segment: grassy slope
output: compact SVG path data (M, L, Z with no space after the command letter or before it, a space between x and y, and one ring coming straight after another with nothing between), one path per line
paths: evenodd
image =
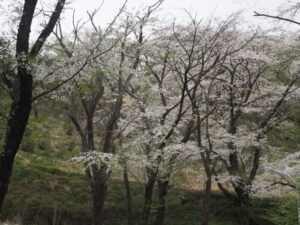
M8 219L15 220L22 217L24 224L32 225L37 224L52 224L53 220L58 220L57 224L76 225L86 225L90 224L91 218L91 200L86 177L78 169L71 164L67 166L65 170L56 166L55 156L48 155L43 152L37 152L36 154L30 153L21 153L16 163L9 191L4 207L2 215L2 220ZM172 188L168 198L168 207L166 221L165 225L199 225L201 220L201 193ZM273 224L284 225L294 225L296 216L296 202L292 199L258 199L253 202L255 206L250 211L261 225ZM112 181L109 186L108 197L106 204L106 213L107 219L105 224L110 225L119 225L126 224L125 197L123 185L121 181ZM237 207L225 199L221 194L215 193L211 199L212 216L211 225L236 225ZM134 203L135 224L139 225L143 201L143 185L136 183L131 184ZM156 199L153 204L152 216L154 215L157 202ZM278 221L275 223L269 223L264 219Z
M73 127L57 121L48 116L40 115L36 118L32 118L23 141L21 150L18 155L10 187L1 217L2 220L8 219L13 220L23 219L24 224L35 225L54 224L53 220L57 220L56 224L75 225L89 225L91 220L91 199L86 179L80 167L67 161L73 156L79 153L79 142ZM201 193L178 189L171 189L167 202L168 207L165 225L199 225L201 220ZM258 199L254 201L254 206L251 212L260 225L267 225L266 219L280 225L296 225L296 203L293 198L285 199ZM112 181L109 186L109 193L106 205L107 225L117 225L126 224L125 199L122 181ZM215 193L211 201L212 214L211 225L235 225L237 208L220 194ZM293 152L300 145L300 127L298 118L292 118L295 125L292 129L283 127L272 132L269 137L273 145L277 147L283 147L285 152ZM134 204L135 224L139 225L143 203L143 185L135 183L131 183ZM153 204L152 216L154 215L157 204L156 199Z

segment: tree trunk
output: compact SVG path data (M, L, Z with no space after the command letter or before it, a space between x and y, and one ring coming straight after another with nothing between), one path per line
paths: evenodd
M152 203L152 199L153 189L155 182L155 177L151 176L148 176L148 180L146 185L145 187L144 204L142 219L143 220L142 224L144 225L148 225L148 224L150 213Z
M7 123L7 129L3 147L0 158L0 212L2 207L5 196L7 192L9 183L13 168L14 160L20 145L27 125L31 110L32 100L32 91L33 79L31 74L27 70L29 62L28 57L32 60L37 56L46 40L52 32L55 25L63 9L66 0L58 0L55 8L47 24L42 31L33 46L29 54L29 40L31 29L32 20L34 16L37 0L25 0L22 14L18 29L16 45L17 72L14 87L14 99L11 105L10 114Z
M129 225L133 225L133 221L132 208L132 200L130 188L130 185L128 177L127 169L125 167L123 174L124 183L126 192L126 202L127 218L127 224Z
M298 190L298 195L297 206L298 212L297 210L298 216L298 225L300 225L300 193L299 192L300 190Z
M10 116L8 120L7 129L4 145L0 158L0 210L1 210L4 199L7 192L9 183L13 168L14 161L16 154L18 150L24 134L29 117L31 109L32 87L32 76L24 70L19 69L20 89L20 97L17 102L13 102L11 108L10 112Z
M240 205L239 222L242 225L253 225L250 222L249 208L249 204L246 202Z
M239 221L241 225L250 225L249 207L249 204L250 198L249 194L243 185L243 184L240 185L235 187L235 192L237 193L239 208Z
M211 191L211 183L212 185L211 175L209 176L208 174L207 180L205 186L205 191L203 201L203 219L202 223L203 225L207 225L209 224L210 204L209 206L210 201Z
M154 225L163 225L165 216L166 205L164 204L166 203L165 198L166 197L169 185L169 181L168 180L166 181L158 181L158 195L159 205L157 209L157 212L155 220Z
M93 182L89 185L91 185L93 200L93 225L102 225L105 218L104 219L104 214L103 212L106 195L107 188L107 184L105 176L105 174L99 174L104 172L102 170L102 172L100 171L98 175L93 178Z

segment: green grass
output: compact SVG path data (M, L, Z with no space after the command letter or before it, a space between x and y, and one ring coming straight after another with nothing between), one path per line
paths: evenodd
M58 169L53 159L50 157L49 162L39 154L23 153L27 155L18 158L14 171L9 190L1 216L2 221L8 220L12 221L17 217L22 217L24 225L45 225L51 224L54 218L61 222L57 224L72 225L87 225L91 224L91 207L92 203L87 180L85 174L78 172L71 172L66 170ZM196 191L192 192L176 188L170 190L167 200L167 208L165 225L201 225L202 200L202 194ZM253 202L253 206L250 211L257 224L266 225L295 225L296 215L296 203L293 198L279 199L281 198L271 199L257 199ZM123 182L114 180L109 183L108 197L105 205L106 225L126 225L125 196ZM237 220L237 216L238 208L231 202L224 198L222 194L218 193L214 193L210 201L211 213L211 221L210 225L238 225ZM140 225L143 203L143 185L136 183L131 183L134 205L134 219L135 225ZM154 199L151 217L151 221L153 221L157 204L156 195L156 190L154 190ZM23 159L28 157L33 154L31 162L25 164Z

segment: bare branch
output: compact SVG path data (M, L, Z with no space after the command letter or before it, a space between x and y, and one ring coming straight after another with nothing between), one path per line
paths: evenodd
M53 12L50 18L48 23L39 36L32 48L30 54L35 57L40 51L42 47L46 40L53 30L55 26L55 25L59 18L64 6L65 2L65 0L58 0L54 11Z
M254 12L254 16L259 17L265 17L275 19L289 22L295 24L300 25L300 21L299 23L298 21L283 17L279 16L275 16L266 14L259 13L255 11Z

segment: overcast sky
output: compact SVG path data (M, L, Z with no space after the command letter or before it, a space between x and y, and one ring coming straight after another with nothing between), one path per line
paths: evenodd
M263 28L268 29L278 25L275 20L252 16L254 11L256 11L265 13L276 14L279 7L288 2L293 0L165 0L161 6L158 13L160 17L166 20L172 20L176 17L176 21L181 21L188 17L184 9L197 16L198 19L207 19L212 16L222 19L238 11L243 11L242 15L246 25L259 25ZM81 19L88 19L86 11L92 11L100 6L103 0L69 0L73 2L68 7L63 16L64 17L63 30L67 32L72 32L72 13L74 9L76 12L76 20ZM95 23L103 27L109 23L116 14L125 1L123 0L104 0L102 7L95 19ZM8 28L11 20L10 11L5 9L7 9L9 5L17 5L17 0L0 0L0 26L2 26L1 32L5 32ZM127 11L132 11L149 6L156 2L158 0L128 0L127 7ZM287 30L296 30L300 26L292 25L288 23L280 23ZM32 30L36 31L40 23L40 19L35 19ZM43 2L47 4L54 3L58 0L38 0L39 3ZM12 27L17 28L14 24ZM48 9L53 8L53 5ZM32 36L35 35L33 31ZM20 0L22 3L24 0Z
M174 17L178 20L183 19L186 14L183 9L186 9L194 14L197 14L198 18L208 18L212 15L221 18L223 18L242 9L243 15L248 24L261 25L266 28L273 23L272 20L268 20L266 19L253 17L253 11L273 13L273 15L282 4L287 2L287 0L165 0L161 7L159 14L166 19L173 19ZM101 9L96 18L96 22L101 25L105 25L111 20L123 3L123 0L105 0ZM81 18L86 17L86 12L87 10L91 11L96 8L101 4L102 0L73 0L73 3L69 6L76 10L76 17ZM128 0L127 9L135 9L153 4L156 0ZM71 19L71 9L68 13L64 14L67 21Z

